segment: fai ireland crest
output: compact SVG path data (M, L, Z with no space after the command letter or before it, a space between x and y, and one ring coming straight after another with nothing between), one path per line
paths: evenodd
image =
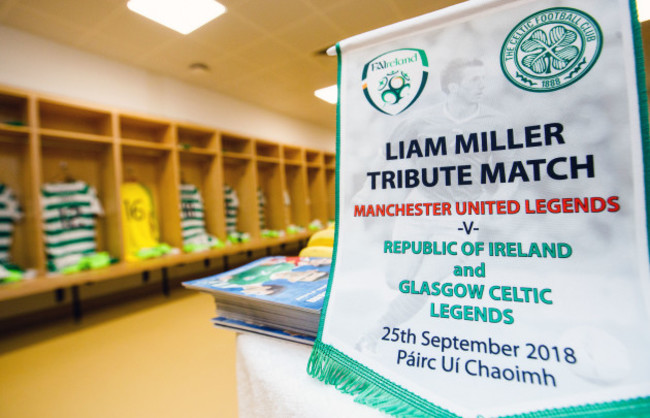
M421 93L426 83L428 74L428 65L425 51L418 49L404 48L385 53L375 58L364 66L362 77L362 84L365 96L369 103L379 111L389 115L396 115L404 111L415 102Z
M557 90L573 84L588 72L598 59L602 45L602 34L599 26L595 20L585 13L572 8L552 8L535 13L518 23L505 40L501 52L501 66L506 77L515 85L523 89L536 92L545 92Z

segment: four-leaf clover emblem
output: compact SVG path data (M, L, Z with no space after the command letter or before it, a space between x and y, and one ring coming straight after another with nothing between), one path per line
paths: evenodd
M525 40L521 45L520 50L528 54L522 59L522 64L537 74L549 73L553 70L559 71L563 70L570 65L571 61L577 57L580 51L577 47L572 45L578 37L577 33L562 26L555 26L550 30L548 36L544 30L539 29L532 33L529 39Z

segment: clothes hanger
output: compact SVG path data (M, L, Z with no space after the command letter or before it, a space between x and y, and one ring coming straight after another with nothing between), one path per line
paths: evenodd
M135 174L135 170L131 166L127 166L126 169L125 181L128 182L138 182L138 181Z
M69 173L69 169L68 164L66 161L62 161L58 164L61 170L63 181L64 182L68 183L72 183L76 181L76 179Z

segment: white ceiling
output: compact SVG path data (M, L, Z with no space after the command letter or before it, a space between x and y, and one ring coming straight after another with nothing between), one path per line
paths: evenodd
M221 0L228 12L187 36L181 35L128 10L125 0L0 0L0 23L74 47L182 80L331 130L335 130L335 106L322 102L313 95L314 90L337 83L337 59L318 52L345 38L461 2L461 0ZM211 70L203 74L190 71L189 66L194 63L205 63ZM650 45L650 21L643 23L644 45ZM646 60L650 59L650 48L645 47Z
M190 34L181 35L128 10L126 6L127 0L0 0L0 23L80 49L169 76L299 119L335 130L335 106L323 102L312 95L315 90L336 83L337 70L336 58L317 53L345 38L460 2L453 0L219 0L229 9L226 13ZM194 63L204 63L211 69L203 74L190 71L189 66Z

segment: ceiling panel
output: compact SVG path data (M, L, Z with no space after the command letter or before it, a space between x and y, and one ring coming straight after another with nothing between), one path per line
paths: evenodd
M131 64L135 64L176 40L183 40L182 36L128 10L118 9L104 19L93 26L89 26L83 36L71 42L73 46L89 51L127 62Z
M246 101L335 131L335 107L314 97L313 91L336 83L337 59L318 52L345 38L431 10L448 1L388 0L221 0L229 11L185 37L128 10L124 0L0 0L0 23L20 29L49 39L168 76ZM194 63L203 63L209 68L209 72L192 72L189 67Z
M402 20L425 14L434 10L431 6L431 2L419 0L390 0L394 5ZM435 5L435 9L439 9L459 3L461 2L457 0L436 0Z
M337 7L343 4L348 4L353 1L347 0L301 0L305 3L308 4L316 10L320 12L324 12L332 8ZM430 0L429 3L433 3Z
M460 2L453 0L221 0L229 11L185 37L126 9L126 0L0 0L0 23L62 43L162 74L303 120L335 130L335 107L314 97L313 90L337 83L337 59L316 52L345 38ZM206 73L196 73L188 69L195 61L205 63L211 70ZM643 27L646 41L650 31L647 22Z
M78 0L20 0L18 3L23 7L31 8L31 9L57 17L69 23L84 27L88 27L89 23L98 22L114 11L123 8L124 2L117 0L93 0L91 7L83 7L87 1L81 2Z
M69 21L32 8L26 7L21 4L17 4L6 9L0 22L35 35L44 37L54 41L70 45L76 40L80 38L85 31L84 27L73 24Z
M282 66L286 63L293 60L296 56L296 51L273 39L265 39L249 45L232 53L242 60L246 61L258 70L254 72L269 70L276 67Z
M336 6L330 8L323 13L338 24L348 35L348 36L361 33L402 20L395 9L393 2L386 0L356 0L345 3L341 3Z
M265 31L271 33L286 26L299 21L305 16L309 16L314 10L308 5L300 1L292 0L273 0L269 1L250 1L240 5L231 12L244 17L249 21Z
M258 41L266 36L264 30L248 20L234 12L227 11L225 14L208 23L204 26L186 36L196 39L199 42L217 46L229 50L236 50L244 46Z
M290 45L302 55L308 57L317 51L333 45L344 37L344 32L332 23L332 20L321 14L311 14L298 21L279 29L273 33L274 38L283 43Z
M102 51L101 54L111 59L122 61L129 63L136 63L141 58L143 54L149 51L144 45L133 42L124 42L120 43L115 41L115 37L101 33L97 33L91 36L87 34L82 34L74 44L78 48L92 52Z

